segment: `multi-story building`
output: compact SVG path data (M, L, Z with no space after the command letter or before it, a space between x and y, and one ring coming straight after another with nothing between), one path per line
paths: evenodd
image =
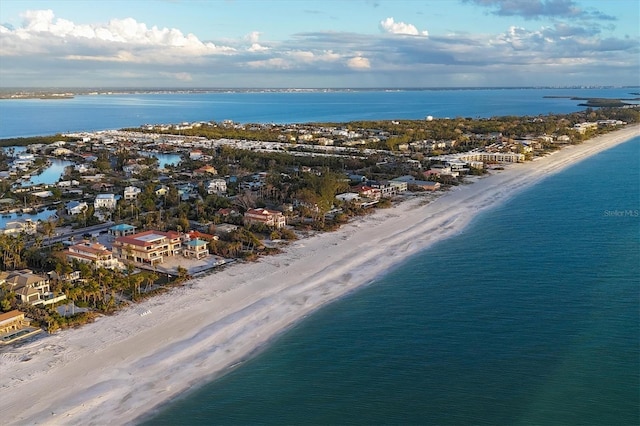
M137 187L133 186L126 186L123 192L124 200L129 201L137 199L138 195L141 193L141 189Z
M112 250L114 256L119 259L154 265L162 263L166 257L175 256L182 253L183 247L182 234L172 231L165 232L153 230L149 230L131 235L118 237L114 240Z
M183 253L185 257L199 260L207 257L209 253L208 248L208 244L206 241L196 238L185 242Z
M283 228L286 224L286 218L282 212L278 211L261 208L256 209L250 209L245 212L244 217L244 223L247 224L256 223L260 223L277 228Z
M15 293L17 298L22 302L34 305L48 305L66 299L65 294L57 295L51 292L48 278L33 273L31 270L25 269L26 270L13 271L6 274L3 285L10 291Z
M208 194L223 194L227 192L227 184L225 180L223 179L217 178L219 179L213 179L208 182L207 189Z
M102 208L109 209L107 210L112 210L116 208L117 201L114 194L97 194L94 203L94 207L96 211Z
M109 269L117 269L122 268L122 264L118 259L114 258L111 252L103 245L99 243L93 243L86 240L78 244L70 246L65 252L67 260L71 262L75 260L76 261L89 264L95 269L102 267Z

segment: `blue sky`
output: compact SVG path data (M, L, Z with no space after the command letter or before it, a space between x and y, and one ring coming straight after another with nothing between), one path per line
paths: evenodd
M640 85L640 2L636 0L363 0L118 0L114 1L64 0L54 1L0 0L0 87L418 87Z

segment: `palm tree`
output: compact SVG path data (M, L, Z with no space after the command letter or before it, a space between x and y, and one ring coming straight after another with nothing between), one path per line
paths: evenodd
M51 252L51 237L54 233L56 227L56 223L54 221L48 220L42 223L43 233L47 236L49 248Z

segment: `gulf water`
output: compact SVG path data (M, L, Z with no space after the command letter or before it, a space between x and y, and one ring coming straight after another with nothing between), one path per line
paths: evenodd
M271 346L236 370L168 405L145 425L268 424L326 424L531 425L640 425L639 403L640 381L639 347L640 289L640 137L631 141L594 156L542 181L493 209L482 212L463 232L413 257L368 286L336 302L326 306L277 339Z

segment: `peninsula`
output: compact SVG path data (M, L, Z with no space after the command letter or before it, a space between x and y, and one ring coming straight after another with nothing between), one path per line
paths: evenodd
M213 126L178 125L179 129L146 128L100 133L100 143L122 160L120 167L137 165L138 182L157 179L145 207L142 189L135 199L118 211L119 199L112 210L110 197L95 197L90 221L104 222L113 246L112 256L96 258L106 263L93 271L76 258L78 271L90 277L85 283L97 283L94 292L74 293L62 278L76 271L55 270L63 295L97 313L118 305L117 314L95 316L95 322L0 349L3 398L0 406L9 424L78 424L133 421L193 386L225 373L303 317L327 303L361 287L408 256L462 230L477 213L508 199L511 195L584 158L640 135L639 124L616 124L612 121L582 121L564 123L571 129L561 140L520 139L504 134L471 138L472 132L456 125L450 139L407 138L400 132L384 140L369 140L370 147L318 144L319 135L297 127L295 141L242 140L242 150L231 149L229 139L212 139L187 132L217 132ZM159 153L168 146L184 146L191 166L222 156L231 177L244 168L247 177L233 182L221 179L236 191L230 204L210 208L214 216L242 210L231 236L208 239L211 256L244 259L211 272L182 274L178 268L161 269L165 263L132 258L133 236L116 236L130 228L115 225L133 221L156 237L180 237L184 251L198 255L197 244L190 248L187 242L199 240L202 230L185 240L179 236L198 222L214 233L221 223L206 224L208 204L181 219L182 203L180 192L174 207L169 194L173 182L159 179L166 171L177 177L183 172L170 167L160 174L153 162L137 161L130 163L117 140L127 141L137 151L140 143L155 145ZM99 157L92 161L104 176L94 180L99 195L117 187L106 178L111 163ZM221 204L223 183L205 174L208 186L195 192ZM283 155L277 144L295 145L296 162L281 171L276 168ZM154 292L159 280L163 270L181 279L183 285ZM275 210L276 202L287 205L284 189L289 187L297 202L288 216L286 207ZM113 263L126 288L110 287L108 268ZM85 146L98 147L97 135L69 135ZM56 249L55 234L45 229L39 245ZM327 167L355 165L342 180ZM482 148L457 149L457 141L466 135L468 143L482 144ZM358 134L364 129L355 123L333 130ZM268 212L268 222L255 224L254 209ZM86 225L88 207L70 220ZM416 123L390 122L392 127L416 130ZM402 169L407 177L392 184L391 176ZM88 235L86 246L99 243L99 236ZM242 136L248 129L225 124ZM376 181L354 172L366 170ZM75 383L60 390L56 383ZM305 161L322 163L323 167L306 165ZM21 260L3 255L3 262ZM368 126L382 136L386 130ZM77 190L71 175L69 190ZM276 135L293 133L279 128ZM165 185L164 196L154 193ZM518 124L536 124L535 118ZM165 211L176 212L169 220ZM188 256L177 262L186 264Z

